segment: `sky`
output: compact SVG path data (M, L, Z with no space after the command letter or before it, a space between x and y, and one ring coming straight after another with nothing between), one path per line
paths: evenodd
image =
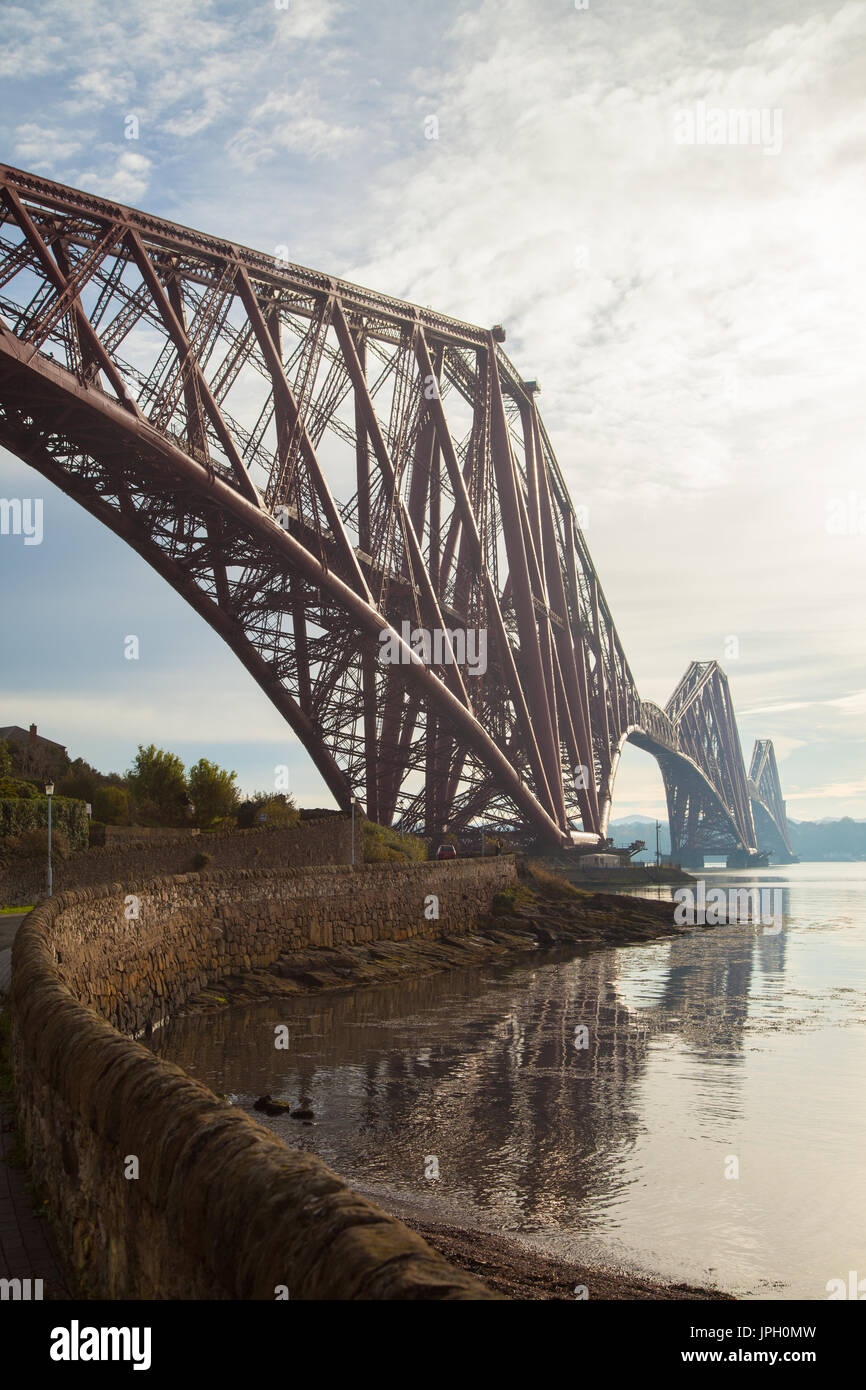
M0 3L0 160L260 249L468 320L507 327L506 351L524 375L541 380L540 409L574 500L642 697L663 704L691 659L718 659L728 672L747 762L756 736L773 738L790 817L866 816L864 325L866 321L866 5L770 0L749 8L699 0L477 0L473 3L157 0L120 7L108 0L46 0L37 7ZM302 747L218 637L126 546L16 459L0 450L0 496L44 499L44 544L0 535L0 724L32 724L106 772L128 768L138 743L157 742L191 762L204 755L236 770L245 791L273 786L275 765L289 765L291 788L303 805L331 803ZM618 777L613 817L664 812L662 781L651 757L627 747ZM139 636L140 660L124 659L124 638Z

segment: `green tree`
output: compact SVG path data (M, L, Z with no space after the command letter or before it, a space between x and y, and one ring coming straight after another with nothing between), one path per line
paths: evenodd
M154 820L163 825L180 825L186 821L189 799L183 763L176 755L158 749L152 744L145 748L139 744L137 755L127 776L140 818Z
M300 814L292 798L282 793L275 795L269 792L260 791L241 804L238 811L237 820L238 828L255 828L266 825L271 827L296 825L300 819Z
M290 796L281 793L271 798L260 807L257 814L256 823L272 827L283 827L296 825L300 819L300 814L293 800Z
M197 826L207 829L235 815L239 805L239 795L236 785L236 772L223 769L203 757L188 770L188 789Z
M96 788L92 804L94 820L111 825L120 825L127 824L129 819L129 810L128 795L125 789L117 786L106 786Z
M7 777L11 775L12 767L12 756L8 744L4 741L0 741L0 777Z
M60 780L57 787L58 794L81 800L93 804L99 781L99 774L85 760L78 758L73 761L69 769Z

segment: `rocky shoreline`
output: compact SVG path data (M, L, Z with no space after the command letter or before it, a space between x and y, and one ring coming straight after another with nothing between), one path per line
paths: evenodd
M600 949L647 943L696 929L673 923L673 904L608 892L579 890L539 865L522 864L516 888L499 894L474 931L431 939L426 937L287 952L266 968L224 977L188 1001L180 1015L201 1014L282 997L324 994L433 975L440 971L493 962L515 962L541 956L545 963L579 956ZM733 1296L713 1289L658 1280L624 1268L600 1268L545 1255L511 1238L434 1220L422 1209L392 1212L456 1266L485 1281L490 1288L514 1300L574 1301L581 1297L606 1300L727 1300ZM270 1114L275 1106L291 1111L291 1107L265 1096L253 1107Z
M658 1300L735 1301L732 1295L718 1290L682 1283L665 1283L622 1269L606 1269L566 1261L539 1253L517 1242L493 1234L401 1215L400 1219L453 1264L485 1282L493 1290L511 1299L523 1301L574 1301L580 1299L612 1301Z
M610 893L580 891L546 873L524 871L516 889L498 895L493 907L472 932L436 938L417 937L406 940L312 948L284 953L268 967L227 975L188 1000L177 1016L204 1013L275 998L348 990L494 961L505 962L543 953L545 960L581 955L597 949L643 943L696 930L674 925L672 904Z

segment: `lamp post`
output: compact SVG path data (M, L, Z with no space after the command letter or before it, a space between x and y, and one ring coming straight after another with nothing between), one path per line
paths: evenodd
M351 858L351 863L354 868L355 862L355 797L351 796L351 837L352 841Z
M52 829L52 799L54 791L54 783L48 783L45 788L48 801L48 855L47 878L47 890L48 896L52 896L53 890L52 858L51 851Z

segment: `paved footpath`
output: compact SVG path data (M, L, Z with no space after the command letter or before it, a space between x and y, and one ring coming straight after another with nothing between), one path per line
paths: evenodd
M43 1279L43 1297L66 1298L70 1297L63 1272L52 1247L46 1221L34 1211L33 1202L26 1188L27 1170L8 1166L6 1155L13 1142L12 1116L0 1112L0 1279ZM0 955L10 947L15 931L23 917L5 915L0 918Z

